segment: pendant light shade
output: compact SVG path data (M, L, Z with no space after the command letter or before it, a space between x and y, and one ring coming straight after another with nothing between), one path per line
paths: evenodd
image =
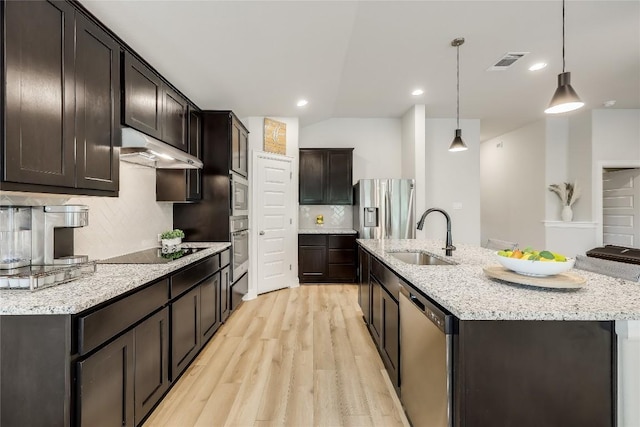
M554 114L572 111L580 108L584 105L570 83L571 73L565 71L565 0L562 0L562 7L562 73L558 75L558 86L552 98L548 107L544 112L548 114Z
M558 86L545 113L550 114L562 113L572 111L582 107L585 104L580 99L570 83L571 72L564 72L558 75Z
M456 129L455 131L455 135L454 139L449 148L449 151L454 152L467 150L468 148L461 138L461 129Z
M457 127L454 138L449 148L450 152L464 151L468 149L461 136L461 131L459 121L459 101L460 97L459 82L460 81L459 74L459 62L459 47L464 43L465 39L463 38L455 38L451 43L452 46L456 47L457 51L457 116L456 114L457 122Z

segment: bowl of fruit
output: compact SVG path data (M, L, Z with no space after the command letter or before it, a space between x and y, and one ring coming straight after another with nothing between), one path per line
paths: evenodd
M529 247L524 249L504 250L497 252L497 259L502 266L519 274L540 277L559 274L567 271L571 269L575 263L575 259L567 258L563 255L546 250L538 251Z

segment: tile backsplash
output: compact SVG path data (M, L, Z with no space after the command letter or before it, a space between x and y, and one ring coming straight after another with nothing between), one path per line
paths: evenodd
M324 219L324 226L334 228L347 228L351 229L353 226L353 208L349 205L299 205L298 226L300 228L312 228L316 226L316 215L323 215Z
M4 191L0 193L0 205L11 205L34 206L71 204L87 205L89 209L89 226L74 230L74 250L76 254L88 255L91 260L107 258L152 247L158 246L157 235L173 227L173 203L156 202L156 169L122 162L120 166L120 186L119 197L78 196Z
M89 255L89 259L103 259L156 246L158 246L157 235L173 227L173 203L156 202L156 174L155 169L128 163L120 162L120 189L118 198L83 196L71 198L68 204L83 204L89 206L89 226L75 230L75 253Z

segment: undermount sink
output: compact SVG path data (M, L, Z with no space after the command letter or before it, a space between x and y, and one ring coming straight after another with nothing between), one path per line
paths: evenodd
M435 257L427 253L421 252L393 252L388 254L403 262L411 264L420 265L455 265L455 263L451 261L447 261L440 258Z

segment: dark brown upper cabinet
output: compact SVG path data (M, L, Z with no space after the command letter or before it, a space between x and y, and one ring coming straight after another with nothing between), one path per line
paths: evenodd
M162 86L163 105L162 124L162 140L167 143L185 152L189 152L188 129L189 122L188 117L188 104L186 100L175 91L164 84Z
M82 15L77 15L76 28L76 144L77 186L81 188L92 188L117 192L119 179L119 149L121 137L120 126L120 47L117 42L101 29Z
M202 177L201 170L197 169L156 169L156 201L185 202L193 202L201 200L202 196ZM202 127L201 112L194 105L189 105L188 148L188 153L201 159L201 141Z
M42 184L66 187L75 187L74 132L74 8L64 2L3 2L5 33L5 97L5 132L3 181L28 184Z
M184 151L189 152L188 130L190 125L188 101L166 83L148 66L128 52L125 54L124 79L124 124Z
M124 114L123 118L124 124L158 139L162 139L162 109L163 101L162 88L163 84L159 76L155 74L152 70L128 52L124 56Z
M352 205L352 180L353 148L333 148L329 149L311 148L300 149L299 168L299 204L304 205Z
M6 190L103 195L117 195L118 188L120 71L119 66L120 47L118 43L104 31L91 23L68 2L2 2L5 35L3 46L5 61L5 94L4 125L5 138L2 143L3 165L0 188Z
M231 170L245 177L248 177L248 159L247 155L248 143L248 132L239 120L232 114L231 121Z

